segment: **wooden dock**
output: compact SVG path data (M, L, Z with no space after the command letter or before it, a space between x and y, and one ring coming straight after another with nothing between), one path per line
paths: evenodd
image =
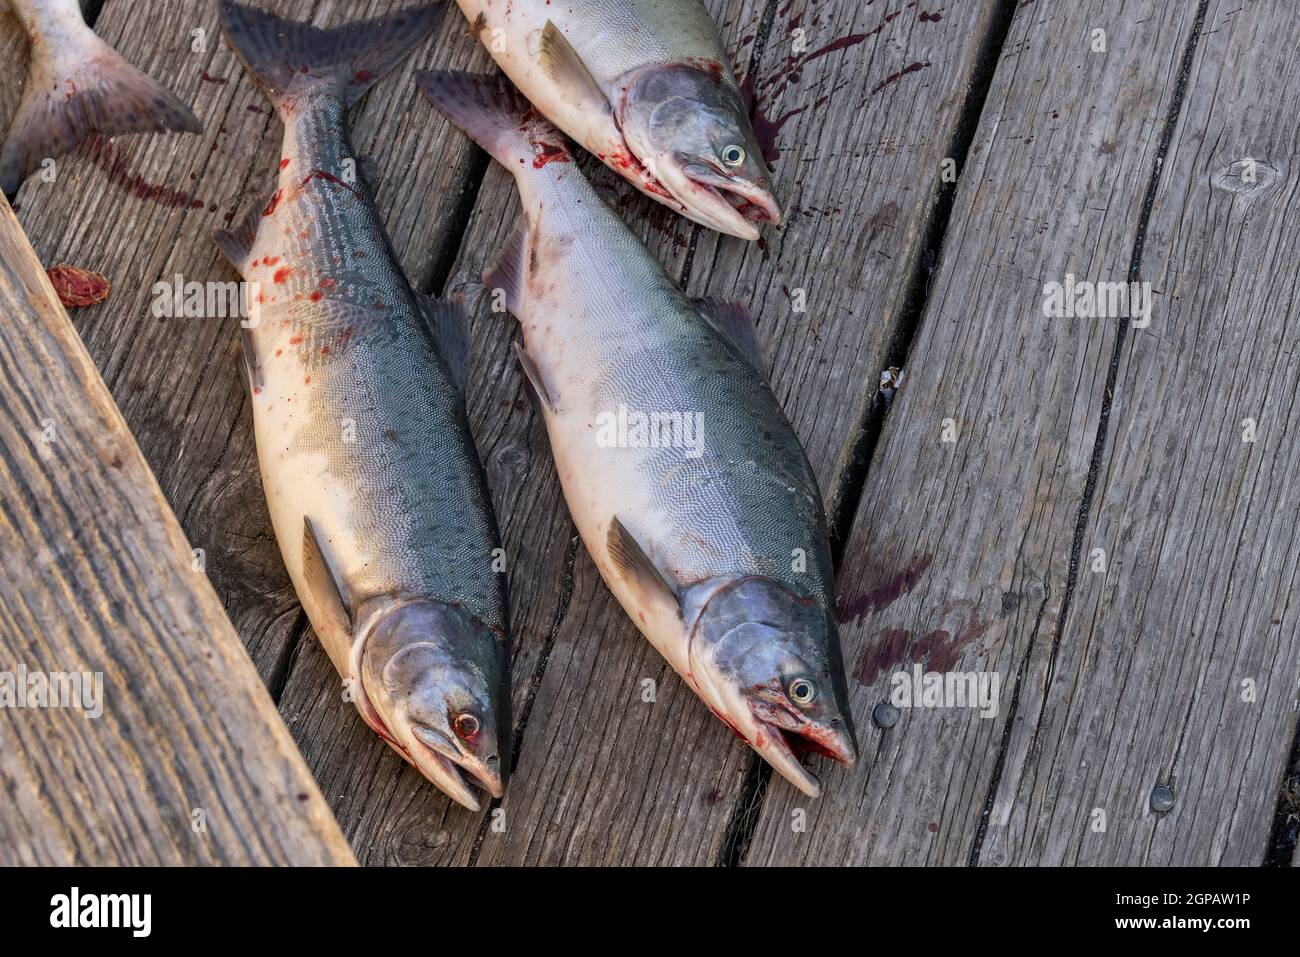
M505 537L514 619L515 768L507 797L475 814L453 805L365 728L306 622L282 566L263 499L231 321L154 318L154 283L234 280L209 235L265 193L279 156L280 126L218 35L215 3L184 0L104 0L94 26L109 42L192 104L207 128L201 137L125 138L62 160L56 182L28 181L16 213L44 264L67 262L108 275L114 295L72 319L138 444L358 859L365 864L1291 864L1300 794L1296 749L1300 663L1300 404L1300 189L1300 23L1289 0L925 0L708 0L754 103L790 218L753 245L693 226L588 165L628 220L692 294L744 299L756 315L774 386L805 444L829 504L839 560L844 649L862 755L851 771L814 758L824 797L809 801L769 770L708 713L624 617L577 539L510 347L513 325L491 311L477 277L519 215L512 182L419 99L411 76L420 68L492 69L453 5L431 40L369 95L355 113L355 144L378 165L378 204L411 282L424 292L464 295L474 316L468 409ZM994 672L1002 684L999 710L905 708L889 729L872 722L896 671ZM1151 283L1150 319L1046 317L1045 285L1068 280ZM329 25L402 7L403 0L259 0L274 12ZM7 126L23 58L10 55L0 69L0 128ZM33 746L0 711L0 781L13 788L6 752ZM0 16L0 50L20 50L11 18ZM904 368L902 388L882 394L881 371Z

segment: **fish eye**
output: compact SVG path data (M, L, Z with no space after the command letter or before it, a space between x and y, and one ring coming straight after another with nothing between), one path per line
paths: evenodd
M721 153L721 158L724 164L733 167L738 167L744 162L746 154L744 149L738 145L733 144L724 147Z
M809 705L815 700L817 693L817 685L809 678L797 678L790 683L788 691L789 696L794 703L801 706Z
M480 721L474 714L467 712L457 716L454 722L454 727L458 736L466 740L472 739L480 730Z

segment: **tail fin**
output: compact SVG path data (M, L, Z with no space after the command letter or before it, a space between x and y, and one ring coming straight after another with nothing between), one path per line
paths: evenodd
M227 39L256 81L273 101L279 100L305 81L329 79L339 82L346 105L353 105L381 76L396 66L436 25L444 9L440 6L419 7L333 29L320 29L307 24L288 21L256 9L223 0L220 9L222 26Z
M83 45L78 38L76 51L61 50L57 56L44 45L34 46L30 72L19 110L0 154L0 189L10 196L45 159L65 155L93 132L108 137L124 134L159 131L202 132L202 125L188 107L169 91L129 63L86 26Z
M482 76L452 71L433 71L418 74L416 78L420 89L439 111L514 174L522 168L541 168L551 162L572 162L572 156L561 133L538 113L525 98L502 77Z

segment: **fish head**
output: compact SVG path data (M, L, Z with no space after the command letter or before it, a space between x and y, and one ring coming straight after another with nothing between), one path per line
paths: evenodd
M646 67L634 75L621 98L618 120L630 152L685 209L690 218L719 231L750 240L758 239L761 223L780 224L783 212L772 190L772 176L753 130L744 100L732 81L713 71L683 64Z
M361 677L369 702L385 725L387 734L413 765L450 797L474 811L480 806L469 786L475 785L495 797L502 797L508 774L510 724L502 658L503 641L495 632L459 607L435 601L418 601L397 606L384 614L370 631L361 659Z
M691 636L691 673L713 711L789 780L812 798L819 795L818 781L799 761L796 751L815 751L850 766L857 760L857 743L844 678L835 619L824 603L795 593L786 585L769 578L754 576L712 585L704 597Z

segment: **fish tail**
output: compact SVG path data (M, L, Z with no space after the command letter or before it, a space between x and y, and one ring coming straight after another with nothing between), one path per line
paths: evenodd
M502 77L485 76L453 71L431 71L417 74L417 85L434 106L500 163L519 177L531 168L539 169L553 161L573 161L562 133L540 115L524 97Z
M77 33L74 50L52 51L47 44L35 44L23 99L0 154L0 190L11 197L25 179L46 160L65 155L93 133L108 137L125 134L161 131L202 132L202 124L182 101L150 77L134 67L87 26Z
M281 110L299 87L325 79L337 82L340 96L350 107L383 75L390 71L435 27L444 9L440 5L417 7L331 29L321 29L304 23L289 21L254 8L223 0L220 7L222 26L228 41L268 98Z

